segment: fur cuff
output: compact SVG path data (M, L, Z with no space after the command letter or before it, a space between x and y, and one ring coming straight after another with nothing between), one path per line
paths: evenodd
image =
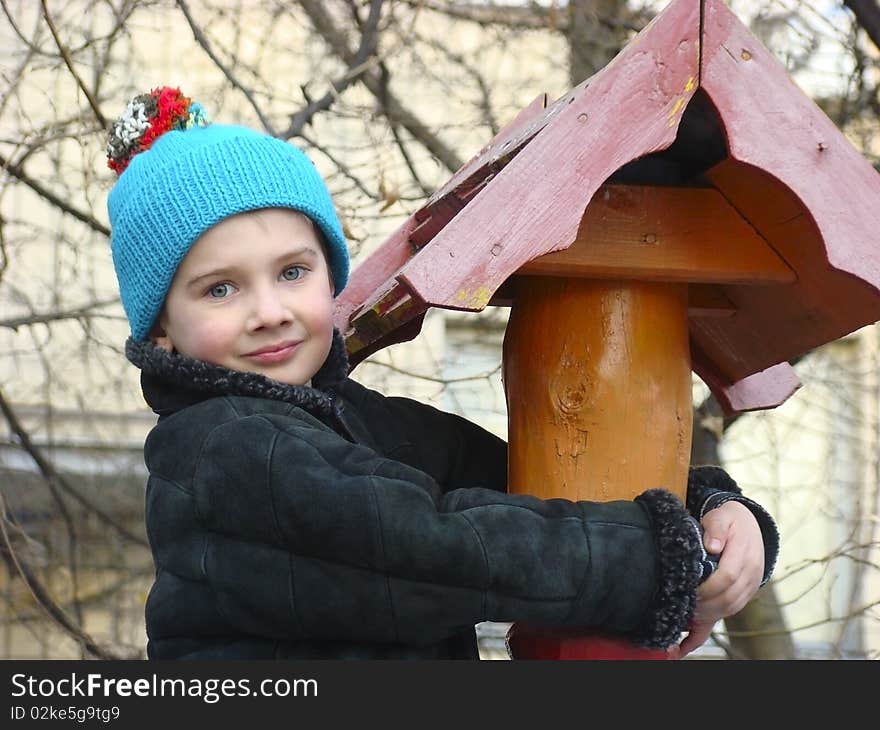
M658 553L659 581L647 623L638 630L633 637L635 642L650 648L665 648L677 642L681 633L687 630L695 608L697 587L703 573L701 558L704 554L699 527L690 517L677 497L666 490L652 489L641 494L634 500L644 507L652 520Z
M688 474L687 497L687 509L698 521L705 512L704 506L708 498L714 493L720 491L733 493L737 495L742 495L741 489L729 474L722 467L708 465L689 468Z

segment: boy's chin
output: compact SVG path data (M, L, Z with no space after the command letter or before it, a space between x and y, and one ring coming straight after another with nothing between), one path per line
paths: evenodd
M290 386L307 386L311 384L311 380L314 374L310 373L285 372L285 369L261 368L245 367L243 368L232 368L245 372L252 372L261 375L265 377Z
M239 372L256 374L290 386L310 386L314 373L300 373L288 371L284 368L266 368L254 367L248 363L232 362L218 362L211 359L195 356L181 351L181 354L226 369ZM180 352L173 345L167 337L152 337L150 339L153 345L172 354Z

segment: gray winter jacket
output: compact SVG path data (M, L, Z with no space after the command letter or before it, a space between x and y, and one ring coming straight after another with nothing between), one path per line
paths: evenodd
M330 356L310 387L288 386L255 374L232 371L129 340L127 357L142 369L143 394L160 418L144 445L147 468L146 521L157 574L146 607L149 658L477 658L474 624L485 620L565 627L590 627L627 635L644 646L665 647L676 641L692 616L696 589L707 568L696 523L675 496L657 488L631 501L598 503L505 494L506 443L466 420L408 399L385 397L348 379L344 347L337 333ZM763 509L743 497L725 472L718 470L694 476L687 502L694 513L730 497L747 501L761 522L768 548L768 576L777 552L775 525Z

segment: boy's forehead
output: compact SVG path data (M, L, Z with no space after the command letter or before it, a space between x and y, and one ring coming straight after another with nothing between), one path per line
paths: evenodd
M288 208L265 208L241 212L223 219L207 230L203 235L219 228L226 228L244 226L255 224L268 232L276 229L311 230L316 230L316 226L310 217L300 211Z
M320 238L317 227L309 217L297 211L286 209L263 209L236 214L222 220L203 233L190 249L190 253L199 248L229 251L252 250L252 246L242 245L256 241L269 241L282 245L290 244L299 247L311 247L320 252ZM216 245L201 246L205 241Z
M294 225L298 227L306 227L312 230L317 230L315 223L310 217L299 211L288 208L267 208L243 212L226 219L231 220L235 219L252 220L268 230L273 225Z
M239 264L249 264L260 259L263 253L267 259L295 253L304 254L311 252L326 262L327 255L319 230L312 220L298 211L286 209L263 209L239 214L224 219L202 234L189 249L178 266L174 277L198 275L206 268L234 267Z

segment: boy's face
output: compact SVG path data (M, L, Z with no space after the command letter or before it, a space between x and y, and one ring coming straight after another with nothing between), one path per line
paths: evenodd
M317 231L310 220L294 210L273 208L231 216L207 231L195 243L177 269L152 337L156 345L234 370L256 372L291 385L307 384L323 363L330 350L333 328L333 292L330 274Z

